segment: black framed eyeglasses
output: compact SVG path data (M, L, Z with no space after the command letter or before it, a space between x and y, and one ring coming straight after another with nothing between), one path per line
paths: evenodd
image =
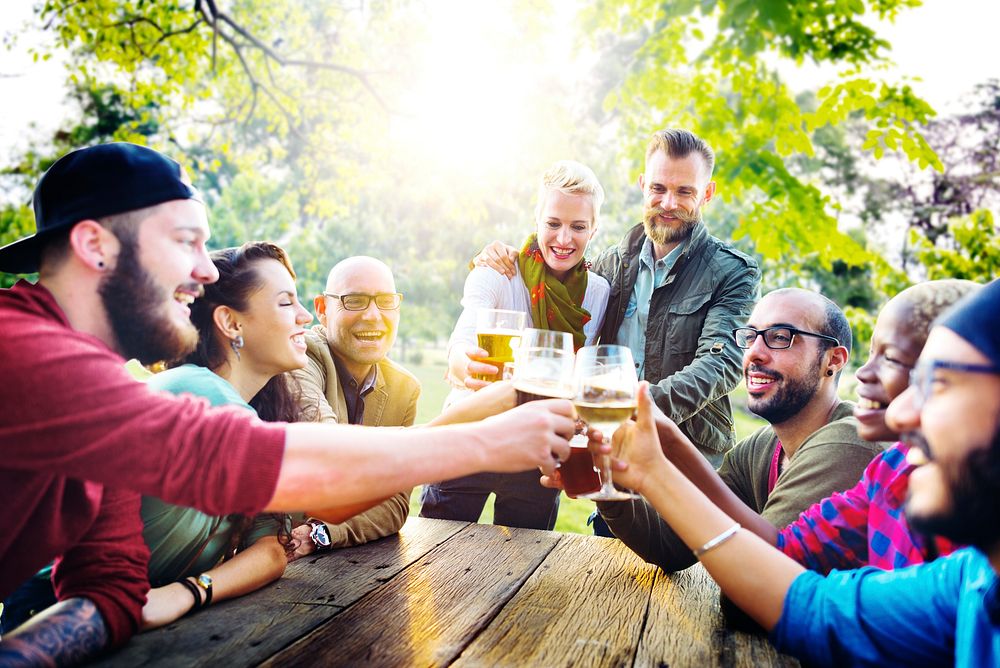
M400 307L403 297L402 293L381 293L372 295L356 293L340 295L324 292L323 294L327 297L341 300L344 310L353 311L362 311L367 309L373 300L378 308L383 311L391 310L395 310Z
M934 381L934 372L941 369L966 373L972 373L1000 375L1000 366L992 365L969 364L945 360L931 360L920 362L910 371L910 385L916 393L915 407L918 411L930 396L932 391L932 385Z
M732 330L733 336L738 347L742 349L749 349L759 335L763 336L764 344L771 349L786 349L791 346L796 335L810 336L830 342L835 346L841 346L838 338L785 326L775 326L759 330L751 327L743 327Z

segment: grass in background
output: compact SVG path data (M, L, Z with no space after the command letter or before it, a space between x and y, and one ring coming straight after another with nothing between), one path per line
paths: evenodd
M438 415L450 388L444 377L446 369L445 352L438 349L422 349L421 364L404 363L405 367L419 379L423 387L418 404L416 423L421 425ZM560 501L560 508L555 530L572 533L592 534L586 521L595 508L594 502L581 499L571 499L562 493ZM763 425L764 421L746 410L746 388L741 385L730 395L734 405L737 438L742 439ZM482 523L491 523L493 518L493 496L491 495L479 520ZM419 511L420 487L411 493L410 506L411 515L417 515Z

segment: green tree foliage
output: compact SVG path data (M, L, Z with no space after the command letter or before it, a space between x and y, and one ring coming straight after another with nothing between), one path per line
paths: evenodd
M467 260L482 244L498 238L518 245L530 230L535 178L550 161L571 156L593 166L609 194L595 248L612 243L637 217L642 198L634 183L648 132L667 125L687 127L707 138L717 150L721 199L707 209L711 229L765 260L767 287L796 284L819 288L862 314L879 302L878 286L904 282L859 234L843 234L839 220L848 213L878 223L896 186L864 177L861 157L904 156L922 178L943 165L918 130L928 124L933 111L904 84L880 79L889 47L862 19L867 14L891 19L917 0L845 0L789 3L776 0L600 1L584 9L582 30L599 56L593 67L594 88L578 91L559 75L542 82L521 139L531 152L509 153L489 142L492 126L468 137L464 152L450 164L404 148L413 115L406 92L423 65L420 54L434 39L431 12L420 2L261 0L45 0L36 10L60 49L68 53L68 74L83 115L47 143L34 147L5 174L19 188L18 205L3 211L2 239L15 239L31 227L26 203L30 186L55 156L77 146L118 139L148 143L186 162L208 199L216 248L255 238L272 238L291 252L305 301L322 289L328 267L349 254L369 254L389 261L406 296L402 336L443 337L454 324ZM490 26L505 64L537 69L555 15L549 3L513 2L508 8L513 19ZM814 95L794 97L774 67L777 60L839 65L839 77ZM483 165L491 152L504 158L487 172ZM866 208L846 212L858 198Z
M35 228L33 215L29 205L7 205L0 209L0 247L13 242L34 232ZM0 272L0 288L9 288L18 280L16 276L2 272Z
M980 209L967 216L953 219L948 224L948 239L939 234L936 244L916 230L911 230L911 240L919 260L926 269L928 279L959 278L985 283L995 279L1000 273L1000 234L992 211Z
M900 11L919 3L915 0L800 2L741 0L681 0L667 3L633 0L626 2L596 2L588 12L585 24L595 43L621 62L621 84L611 86L605 101L607 111L621 123L627 157L639 164L643 139L653 130L665 125L690 128L711 142L718 155L716 178L723 185L718 196L739 211L739 223L733 231L735 238L749 236L759 254L788 264L813 257L827 269L836 260L858 265L872 259L866 249L838 230L833 203L816 182L792 171L790 157L813 154L818 132L860 117L868 127L865 148L878 156L887 149L901 148L912 161L940 168L940 161L918 130L934 113L907 85L878 80L875 75L886 61L889 45L861 20L867 11L890 20ZM803 106L793 95L772 64L776 58L844 66L836 82L819 90L814 107Z
M285 246L293 257L305 300L321 290L328 268L346 255L367 254L385 259L394 269L409 310L439 314L412 327L418 335L445 335L453 325L469 256L494 237L519 242L530 230L530 205L536 176L548 161L569 156L587 159L576 147L578 137L596 135L572 110L572 98L563 81L545 82L553 101L544 109L536 108L524 142L533 146L532 155L513 155L497 170L485 173L478 163L486 150L471 136L459 165L425 165L433 156L411 156L394 140L413 118L404 93L419 63L415 54L429 45L433 27L424 4L341 1L307 3L290 0L198 0L182 2L48 0L38 6L38 15L55 37L55 48L69 52L69 77L80 90L110 90L132 114L114 120L100 136L76 137L74 147L115 138L149 144L185 162L209 202L215 248L254 238L271 238ZM502 40L505 60L533 68L538 53L525 50L519 39L541 41L550 12L547 3L514 6L511 24L492 26L491 34ZM29 186L47 165L35 160L23 170ZM488 140L494 128L485 126L480 136ZM61 144L46 159L64 152Z

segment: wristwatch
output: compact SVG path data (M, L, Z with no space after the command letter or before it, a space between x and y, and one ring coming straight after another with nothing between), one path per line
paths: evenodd
M332 545L332 541L327 527L325 523L313 518L306 520L312 528L310 532L310 537L317 549L317 551L321 551L331 549Z
M205 600L202 606L206 607L211 604L213 591L212 587L213 585L213 580L211 576L206 573L202 573L195 578L196 585L205 591Z

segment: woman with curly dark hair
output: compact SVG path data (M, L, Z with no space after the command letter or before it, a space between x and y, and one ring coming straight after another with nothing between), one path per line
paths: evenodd
M294 422L300 417L297 398L286 372L306 364L305 327L313 318L298 300L293 269L284 250L269 242L252 242L211 254L220 275L218 282L204 286L204 295L191 303L191 318L199 332L199 347L179 365L152 377L147 384L153 389L198 395L217 405L233 405L239 410L254 410L262 420ZM265 514L256 516L233 515L218 517L144 496L142 506L145 539L150 549L149 579L152 587L142 614L145 629L160 626L212 602L243 595L281 577L287 562L288 530L286 516Z

